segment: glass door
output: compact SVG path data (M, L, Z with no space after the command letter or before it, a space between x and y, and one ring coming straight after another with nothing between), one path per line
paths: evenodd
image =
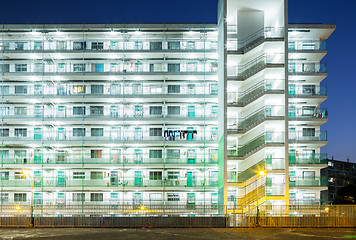
M65 110L65 106L58 106L57 111L57 117L63 118L66 117Z
M190 171L188 172L187 173L187 187L195 187L196 183L195 173Z
M195 164L196 158L196 154L195 149L188 149L187 152L187 163L190 164Z
M40 128L34 128L34 140L41 140L42 138L42 129Z
M296 116L296 107L294 106L289 106L289 118L295 118Z
M187 193L187 205L188 209L194 209L195 207L196 200L195 193Z
M188 106L188 118L195 118L195 106Z
M111 171L110 176L110 186L118 186L118 171Z
M35 106L34 109L34 116L37 117L42 117L43 115L43 106Z
M65 128L58 128L58 140L65 140L66 139L66 135Z
M135 171L135 176L134 185L137 187L144 185L143 184L142 171Z
M142 84L132 84L132 94L135 95L142 95L143 93L143 89Z
M120 163L121 149L110 149L110 162L113 163Z
M110 131L110 136L111 140L116 141L120 140L121 138L121 128L119 127L112 127Z
M134 114L134 117L137 118L142 118L143 116L143 106L135 106L134 112L135 110Z
M34 163L37 164L41 164L42 162L42 153L41 149L35 149L34 154Z
M57 187L65 187L66 185L66 176L64 171L58 171L57 176Z
M110 117L113 118L118 118L119 116L119 107L117 106L111 106L110 111Z
M288 87L289 92L288 90L289 93L287 94L291 95L295 95L296 93L296 88L295 84L289 84Z
M37 187L41 187L42 185L42 172L40 171L34 171L34 183L33 183L34 185L32 186Z
M133 199L132 197L133 201L133 205L135 206L138 206L142 204L142 193L133 193Z
M134 163L137 164L141 164L142 162L142 150L140 149L135 149L134 152Z
M193 141L194 140L194 136L193 129L195 128L191 127L188 127L187 130L188 130L187 133L187 141Z
M134 135L134 140L138 140L139 141L143 139L143 135L142 128L135 128Z

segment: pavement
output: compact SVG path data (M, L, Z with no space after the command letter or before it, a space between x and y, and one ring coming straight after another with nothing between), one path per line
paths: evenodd
M97 239L101 240L120 239L170 239L168 240L177 239L220 239L227 240L232 239L247 240L262 239L266 240L271 239L277 240L280 239L287 240L300 239L304 240L315 239L356 239L356 228L306 228L292 229L282 228L278 229L272 228L167 228L135 229L91 228L0 228L0 240L21 239L38 239L45 240L49 239L62 240L84 240Z

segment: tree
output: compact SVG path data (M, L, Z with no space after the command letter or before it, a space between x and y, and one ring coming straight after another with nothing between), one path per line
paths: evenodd
M337 194L333 203L334 204L352 204L356 205L356 185L352 184L349 185L338 190Z

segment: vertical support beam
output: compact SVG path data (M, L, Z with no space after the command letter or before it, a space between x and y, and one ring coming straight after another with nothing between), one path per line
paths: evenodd
M218 95L219 107L219 114L218 118L219 122L218 129L219 130L218 137L219 141L218 156L218 166L219 170L218 181L218 199L219 205L227 206L227 142L227 130L226 126L227 122L227 98L226 94L227 86L227 23L227 0L220 0L218 4L218 53L219 57L218 62L219 66L218 77L218 89L219 97ZM222 210L225 212L227 210Z
M285 134L284 139L285 137L285 205L289 205L289 130L289 112L288 110L289 106L288 81L289 83L288 74L288 21L288 0L284 0L284 49L285 55L284 53L285 59L284 58L285 66L285 99Z

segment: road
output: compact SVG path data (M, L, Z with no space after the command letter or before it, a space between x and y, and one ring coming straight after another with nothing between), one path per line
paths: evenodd
M136 229L106 229L100 228L96 229L82 228L42 228L38 229L14 228L4 228L0 230L0 240L30 239L38 239L45 240L49 239L62 240L82 240L97 239L101 240L120 239L171 239L180 239L184 240L191 239L221 239L225 240L234 239L248 240L261 239L265 240L272 239L276 240L280 239L286 240L301 239L305 240L314 239L356 239L356 229L347 228L343 229L338 228L334 228L282 229L245 228L232 229L216 228L168 228Z

